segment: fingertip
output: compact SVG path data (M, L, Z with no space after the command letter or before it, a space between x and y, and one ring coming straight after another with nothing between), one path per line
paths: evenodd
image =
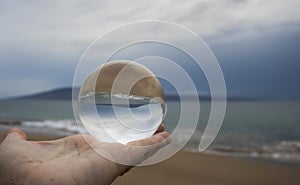
M165 129L165 127L163 123L158 127L158 128L156 132L155 131L155 135L157 133L163 132Z
M165 139L167 139L170 135L168 132L164 131L156 134L154 135L158 135L164 138Z
M158 144L162 146L168 145L171 141L170 134L167 132L165 131L154 135L153 137L155 138L156 142L156 144Z

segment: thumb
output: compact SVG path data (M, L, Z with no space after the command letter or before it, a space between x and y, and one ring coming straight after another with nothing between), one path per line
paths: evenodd
M10 139L8 140L12 139L21 140L25 140L27 139L27 135L20 129L15 127L9 130L7 135L5 139L5 140Z

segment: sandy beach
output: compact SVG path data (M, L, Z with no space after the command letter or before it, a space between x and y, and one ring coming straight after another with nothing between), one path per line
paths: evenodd
M187 152L180 152L168 160L161 163L144 167L136 167L132 169L126 174L115 181L112 185L127 185L142 184L146 185L161 184L170 184L174 185L179 184L197 185L201 184L208 185L221 185L219 184L228 185L238 184L249 185L274 185L278 184L287 185L300 184L300 167L256 159L222 156L208 154ZM28 140L49 140L59 138L54 136L28 135ZM0 131L0 141L2 141L6 134L6 132Z

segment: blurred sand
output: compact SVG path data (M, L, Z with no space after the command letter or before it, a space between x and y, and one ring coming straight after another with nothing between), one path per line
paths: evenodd
M191 185L195 184L214 185L232 185L236 184L241 185L275 185L279 184L286 185L300 184L300 167L293 166L254 159L220 156L198 153L184 152L180 152L168 160L161 163L144 167L135 167L123 176L118 178L112 185L128 185L141 184L145 185L164 184L170 184L174 185L181 184ZM27 136L31 140L42 140L55 139L58 137L31 135ZM7 132L0 132L0 140L1 142L5 136Z
M186 152L180 152L169 160L155 165L144 167L137 167L128 172L128 174L118 178L113 185L142 184L146 185L161 184L169 184L176 185L178 184L197 185L201 184L206 185L236 185L234 184L243 185L273 185L280 184L285 185L300 184L300 168L293 167L280 164L275 164L268 162L260 161L252 159L211 155L205 154Z

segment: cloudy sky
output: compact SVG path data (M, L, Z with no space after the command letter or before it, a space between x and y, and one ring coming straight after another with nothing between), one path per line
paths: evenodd
M138 20L153 19L169 21L185 26L198 34L206 41L215 54L224 73L229 93L243 95L243 96L300 99L300 15L299 10L300 0L274 0L270 1L258 0L204 0L188 1L160 0L146 1L142 0L136 1L111 1L107 0L97 1L85 1L81 0L67 1L53 0L49 1L29 0L0 0L0 7L0 92L0 98L15 96L66 86L71 86L75 69L82 54L92 41L105 32L117 26Z

